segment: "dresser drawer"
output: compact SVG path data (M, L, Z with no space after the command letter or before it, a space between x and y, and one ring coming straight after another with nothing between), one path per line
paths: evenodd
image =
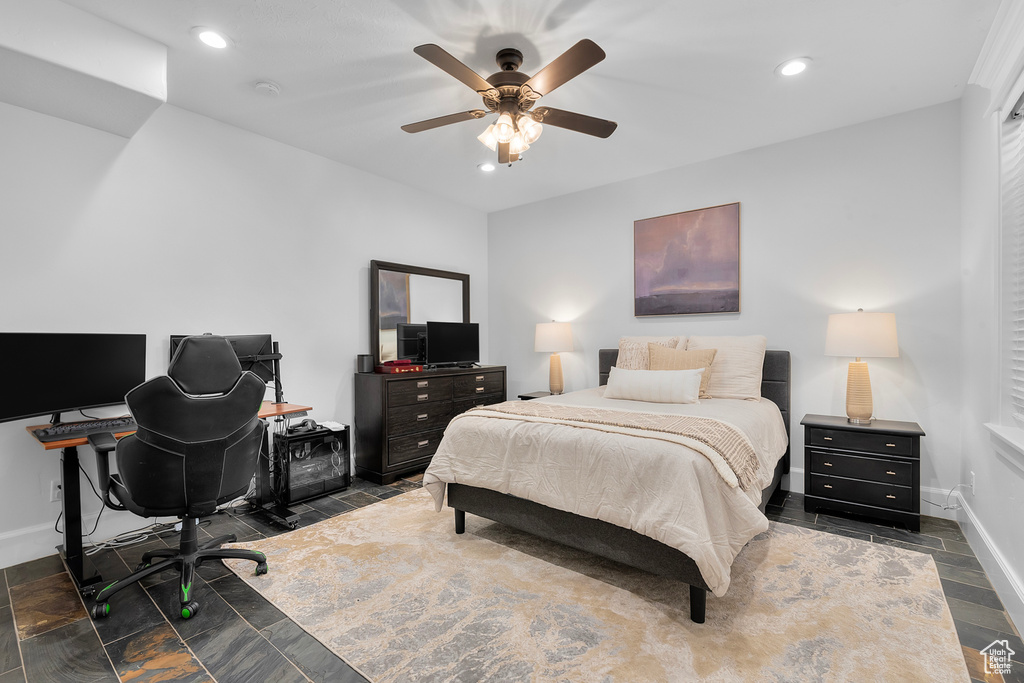
M451 399L453 378L449 377L427 377L421 376L419 377L389 382L387 386L387 403L389 407L427 403L434 401Z
M500 403L504 401L504 396L500 394L489 394L467 399L457 400L453 402L453 417L475 407Z
M810 466L812 473L832 476L861 479L890 484L909 486L913 485L913 461L891 460L809 449Z
M435 453L445 430L439 429L410 436L393 438L389 439L386 466L390 468L406 464L412 461L429 458Z
M455 400L477 396L502 392L504 388L504 374L500 372L481 372L461 375L454 378L454 396Z
M807 428L808 445L892 455L913 456L913 437L898 436L874 433L818 428Z
M436 401L431 403L420 405L400 406L389 410L387 420L387 431L389 435L395 436L425 431L445 427L452 416L452 401Z
M815 496L891 509L912 511L914 509L913 488L906 487L812 474L810 478L810 487L809 494Z

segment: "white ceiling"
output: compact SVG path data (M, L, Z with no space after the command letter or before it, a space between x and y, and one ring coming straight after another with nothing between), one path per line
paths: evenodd
M485 211L494 211L958 98L962 93L995 14L997 0L65 0L73 5L168 46L168 103ZM549 126L521 162L484 176L475 166L496 156L475 139L488 121L470 121L416 134L401 132L400 125L482 106L479 96L411 51L419 44L437 43L484 77L497 70L493 55L505 46L524 52L523 73L532 74L582 38L591 38L607 52L607 59L541 100L543 104L619 122L617 132L605 140ZM196 42L189 29L198 25L220 29L235 42L231 49L216 52ZM801 77L784 80L773 73L779 62L804 54L813 58L812 68ZM265 78L280 84L279 97L262 96L252 86Z

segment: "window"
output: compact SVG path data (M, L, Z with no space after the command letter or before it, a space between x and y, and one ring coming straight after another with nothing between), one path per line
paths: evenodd
M1003 313L1002 332L1003 394L1004 400L1003 417L1005 425L1024 428L1024 96L1016 104L1003 124L1001 157L1002 173L1002 243L1001 247L1002 267L1002 307Z

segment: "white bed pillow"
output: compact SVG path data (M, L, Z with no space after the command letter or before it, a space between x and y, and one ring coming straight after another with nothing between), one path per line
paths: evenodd
M605 398L641 401L659 403L698 403L701 378L704 369L654 371L648 370L630 370L612 366L604 395Z
M749 336L727 336L711 337L693 336L688 339L687 349L717 349L710 368L711 374L706 393L713 398L726 398L760 400L761 396L760 392L764 359L766 347L766 337L759 335Z
M673 349L686 347L686 337L629 336L619 338L619 351L615 366L623 369L634 370L649 370L649 363L648 343L651 343Z

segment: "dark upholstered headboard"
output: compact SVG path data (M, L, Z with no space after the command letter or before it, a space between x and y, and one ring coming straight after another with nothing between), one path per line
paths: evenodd
M790 433L791 383L791 357L789 351L775 350L767 350L764 359L761 389L761 396L770 400L779 407L785 422L788 437ZM607 382L610 368L616 363L619 349L599 349L599 382L603 387ZM789 473L790 449L788 446L786 453L783 457L784 461L783 473Z

